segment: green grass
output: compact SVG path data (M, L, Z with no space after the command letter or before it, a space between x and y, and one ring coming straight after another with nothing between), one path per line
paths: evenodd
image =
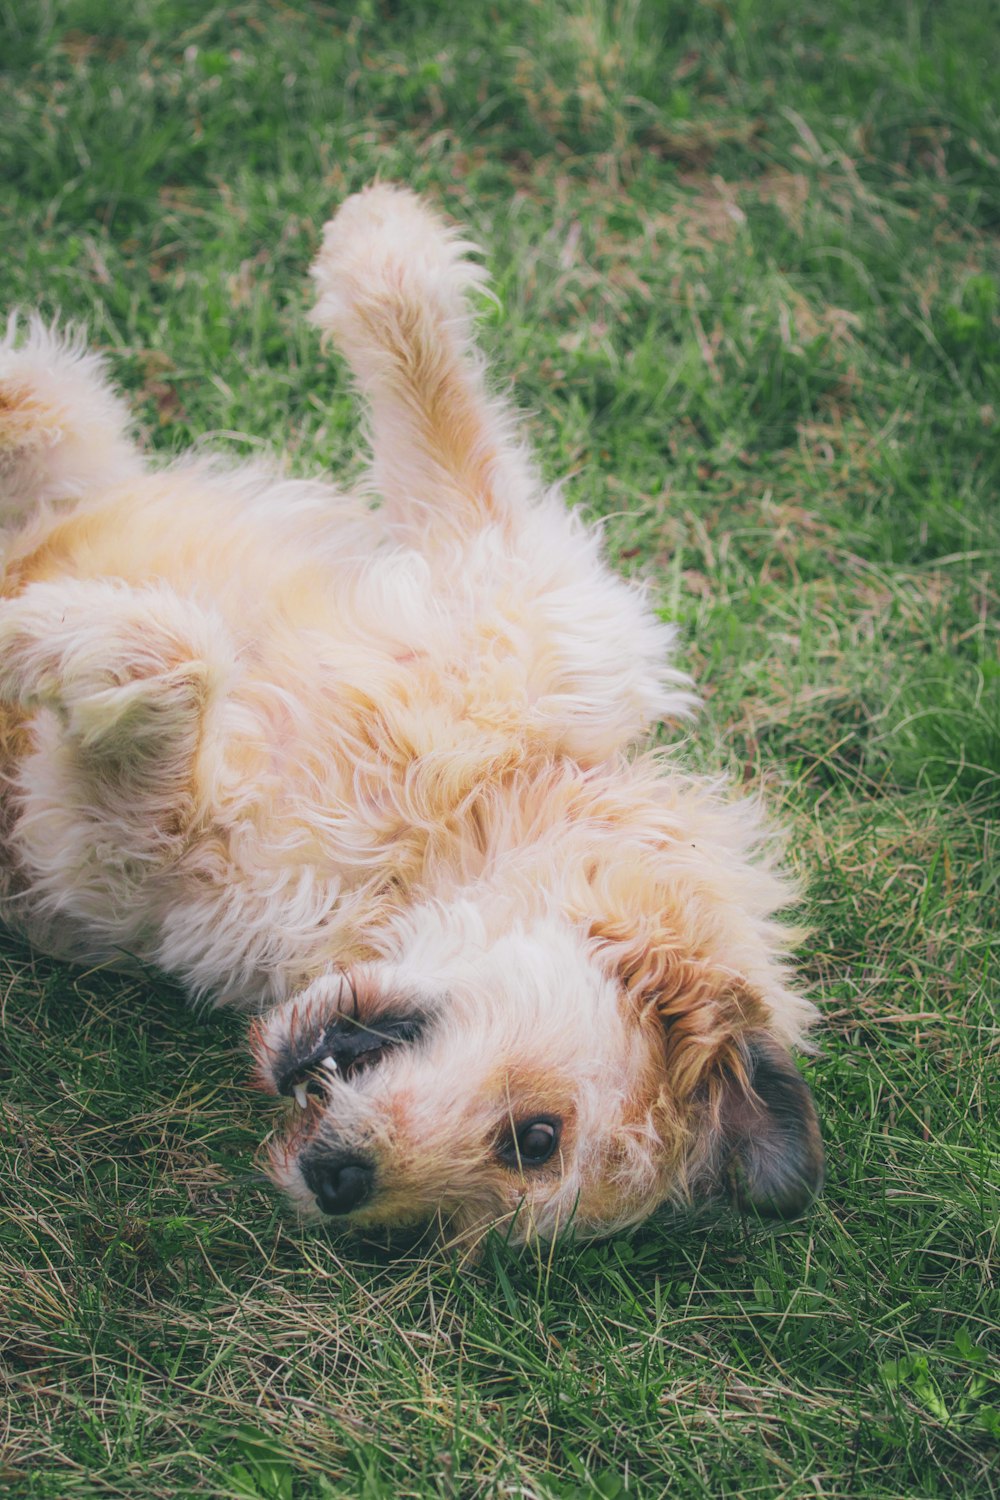
M85 320L132 395L149 443L168 454L205 435L237 452L279 445L301 471L357 466L360 439L342 371L322 363L304 321L306 269L330 207L377 172L429 192L488 245L503 310L485 314L483 341L523 409L548 474L573 473L568 498L600 516L622 567L648 575L707 697L690 760L767 786L807 893L803 978L825 1010L820 1055L808 1064L830 1147L828 1192L809 1220L778 1230L702 1215L650 1226L630 1239L517 1258L496 1243L476 1268L300 1231L252 1174L268 1114L251 1089L239 1018L191 1015L168 987L80 974L6 946L0 976L0 1490L14 1497L447 1497L988 1496L1000 1491L1000 1371L997 947L1000 672L997 649L1000 151L993 16L982 0L795 0L662 5L650 0L498 0L492 5L161 0L0 0L0 284L3 301Z

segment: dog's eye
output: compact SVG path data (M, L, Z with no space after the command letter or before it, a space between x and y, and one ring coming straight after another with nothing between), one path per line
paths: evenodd
M374 1066L382 1060L388 1049L384 1046L376 1046L366 1050L344 1064L342 1070L344 1078L352 1078Z
M498 1153L506 1164L515 1167L537 1167L548 1161L558 1146L562 1122L552 1116L542 1116L520 1123L513 1134L501 1143Z

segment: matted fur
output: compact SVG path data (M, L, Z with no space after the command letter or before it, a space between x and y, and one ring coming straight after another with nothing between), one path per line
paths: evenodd
M2 903L5 922L51 952L89 962L142 961L178 977L193 994L257 1011L252 1038L261 1084L298 1098L270 1151L271 1175L305 1213L333 1212L361 1226L438 1218L455 1234L504 1220L515 1240L561 1230L597 1234L638 1220L662 1203L729 1186L744 1203L796 1213L819 1184L822 1160L812 1103L787 1054L812 1022L812 1007L790 988L785 958L793 934L775 918L792 893L764 852L757 806L679 770L670 756L629 753L652 724L691 712L689 683L671 664L672 632L604 562L599 538L542 486L507 409L488 393L467 303L486 283L466 244L409 191L380 185L349 199L328 226L317 262L315 322L347 358L369 415L373 463L363 494L200 458L155 469L130 441L126 413L94 355L35 321L0 344L0 476L7 519L0 627L0 752L3 756ZM550 1145L547 1160L526 1161L520 1143Z

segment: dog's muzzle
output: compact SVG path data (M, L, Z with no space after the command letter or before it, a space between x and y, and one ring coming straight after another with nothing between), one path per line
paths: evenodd
M311 1045L289 1047L275 1080L280 1094L295 1098L300 1107L305 1108L309 1094L321 1096L338 1080L347 1082L378 1064L387 1053L399 1046L415 1041L424 1030L425 1017L418 1014L384 1014L367 1023L353 1017L338 1015L312 1038Z

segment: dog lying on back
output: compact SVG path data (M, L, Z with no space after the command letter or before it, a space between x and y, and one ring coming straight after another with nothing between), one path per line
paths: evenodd
M373 457L364 496L255 467L192 458L155 469L129 441L127 413L95 357L36 323L0 346L0 484L6 532L0 623L1 916L45 951L80 961L156 965L196 995L255 1011L251 1042L262 1086L289 1099L288 1120L270 1147L270 1174L303 1212L368 1226L438 1219L449 1236L473 1236L497 1221L513 1239L605 1233L640 1220L663 1203L730 1192L742 1206L794 1216L819 1188L823 1160L813 1103L788 1054L812 1021L812 1007L788 986L789 929L775 921L791 890L762 854L756 808L631 745L659 720L690 711L686 679L668 665L672 633L603 561L599 539L542 486L508 411L487 392L467 301L486 281L465 244L410 192L382 184L348 199L324 231L313 321L341 349L367 407Z

